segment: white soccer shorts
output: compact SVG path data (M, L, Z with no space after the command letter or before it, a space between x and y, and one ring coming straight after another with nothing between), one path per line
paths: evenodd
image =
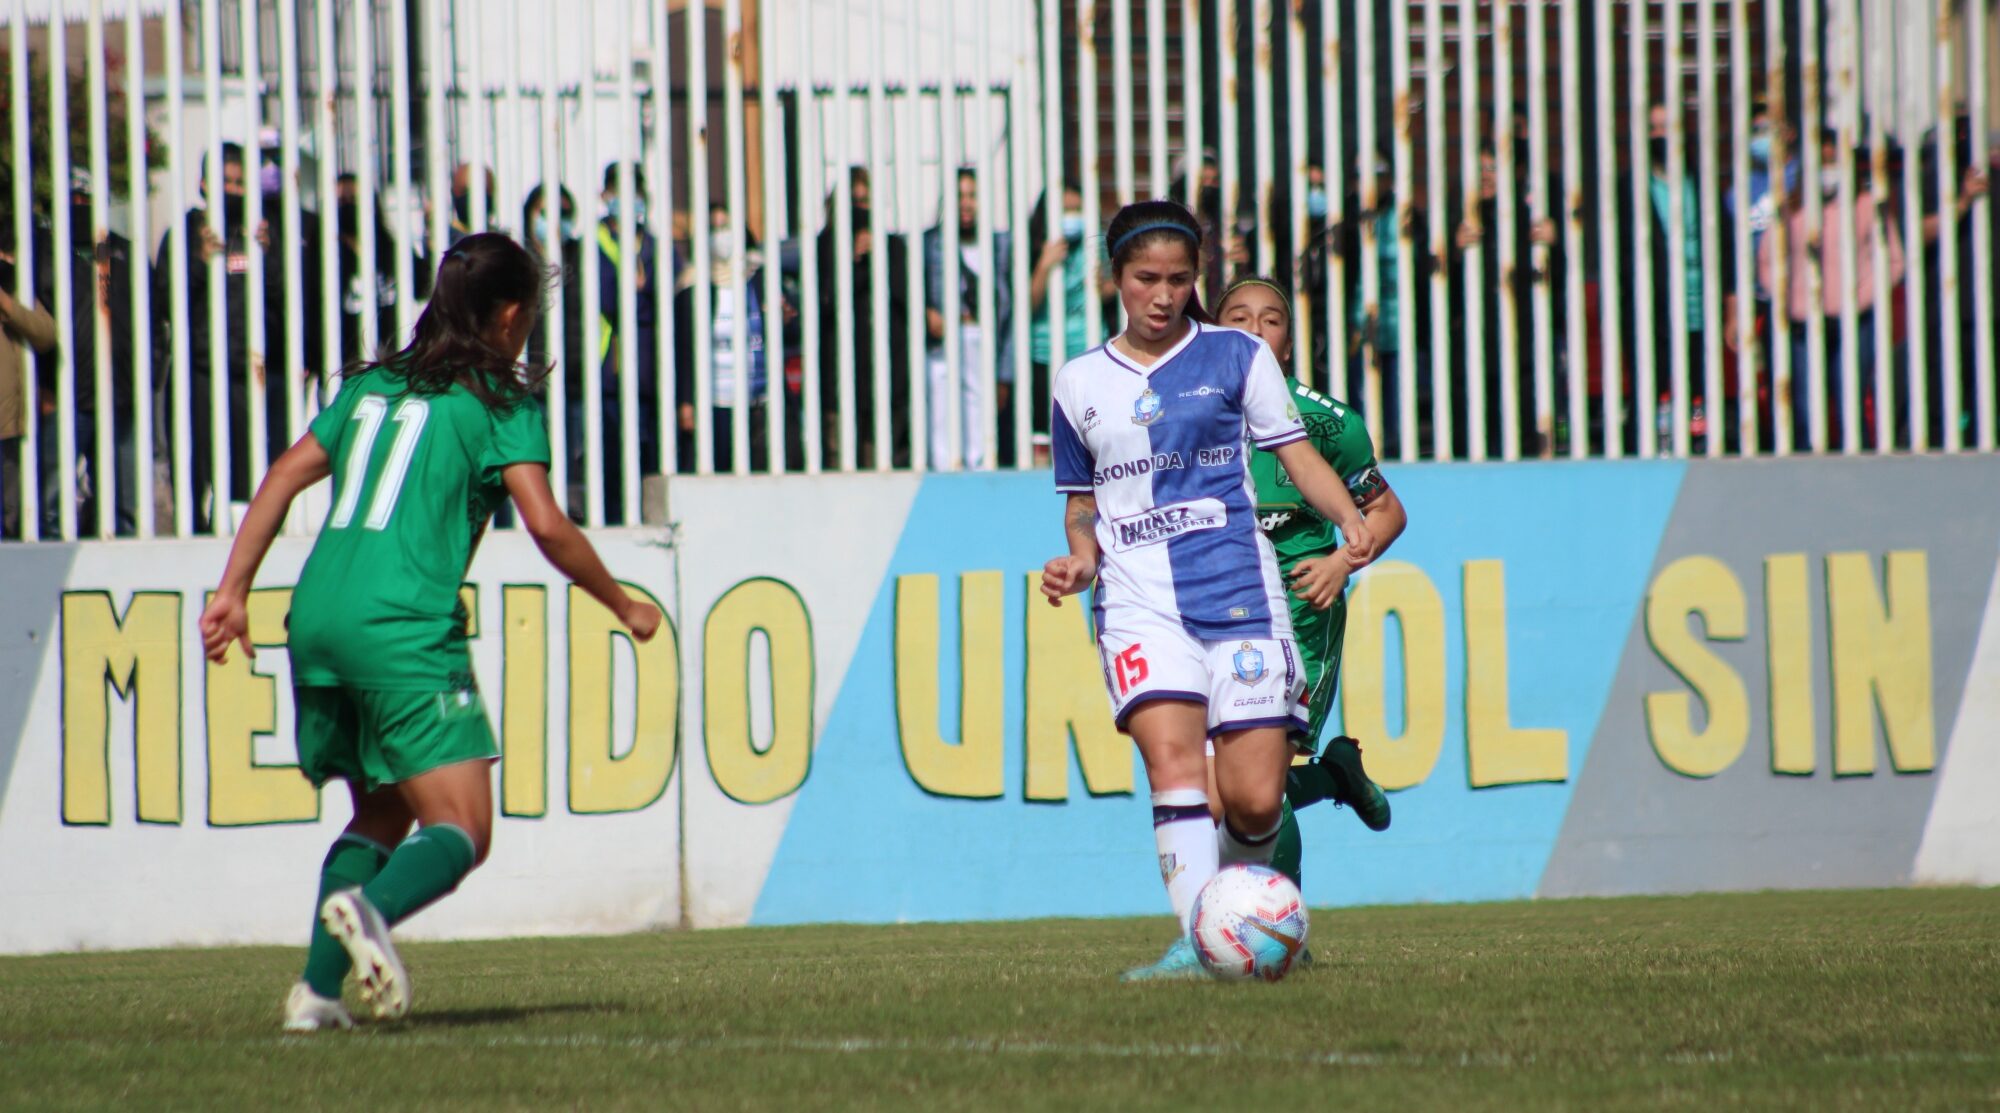
M1122 609L1098 636L1098 644L1116 724L1125 732L1131 712L1144 703L1159 699L1178 699L1206 705L1208 736L1261 727L1277 727L1302 732L1307 729L1306 684L1291 638L1236 638L1206 642L1191 635L1176 619Z

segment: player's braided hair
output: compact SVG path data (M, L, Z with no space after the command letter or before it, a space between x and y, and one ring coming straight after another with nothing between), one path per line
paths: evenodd
M410 344L383 359L351 365L343 374L352 378L377 369L389 369L405 378L410 394L441 394L460 384L491 411L511 410L536 390L551 368L522 366L513 353L500 350L488 337L493 314L505 305L523 303L537 311L543 293L553 280L554 270L539 265L529 252L506 235L488 232L467 236L448 250L441 261L429 303L415 325Z
M1199 275L1201 268L1202 238L1201 225L1192 212L1178 202L1164 199L1133 202L1120 209L1105 230L1113 276L1118 276L1126 265L1140 252L1165 239L1185 243L1193 270ZM1205 324L1214 324L1215 320L1203 307L1197 290L1191 295L1184 312L1185 316Z

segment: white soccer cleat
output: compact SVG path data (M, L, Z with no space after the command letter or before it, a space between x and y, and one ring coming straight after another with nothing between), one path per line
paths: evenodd
M303 979L293 986L285 1003L283 1031L295 1033L352 1029L355 1023L339 999L320 997Z
M363 1000L371 1004L376 1019L395 1020L407 1015L411 997L408 975L391 942L389 929L379 913L366 899L358 887L330 895L320 909L321 920L331 937L343 945L352 960Z

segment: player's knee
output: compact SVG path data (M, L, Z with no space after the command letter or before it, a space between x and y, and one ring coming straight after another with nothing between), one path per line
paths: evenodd
M1249 835L1274 829L1280 821L1283 791L1277 786L1258 786L1254 788L1241 788L1227 795L1222 802L1228 820L1239 830Z

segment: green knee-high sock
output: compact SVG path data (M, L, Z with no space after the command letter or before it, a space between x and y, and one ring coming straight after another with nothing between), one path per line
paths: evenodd
M477 862L472 837L454 824L437 824L423 827L400 844L375 879L363 886L363 894L391 927L456 888Z
M351 961L344 947L328 935L318 916L319 905L334 892L366 884L376 877L390 857L390 851L375 841L352 833L345 833L332 844L323 863L303 978L315 993L324 998L340 998L343 981L351 967Z
M1296 885L1302 885L1302 841L1300 827L1290 802L1286 801L1281 808L1281 821L1269 867L1288 877Z

